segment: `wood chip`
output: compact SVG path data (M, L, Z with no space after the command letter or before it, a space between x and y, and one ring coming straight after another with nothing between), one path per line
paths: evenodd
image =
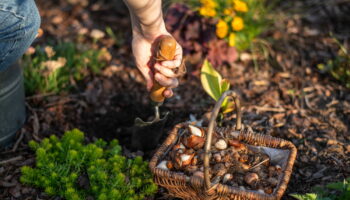
M0 181L0 186L3 187L12 187L16 186L17 182L16 181L12 182Z
M0 165L4 165L10 163L15 162L24 158L22 156L18 156L7 160L0 161Z
M268 112L284 112L287 111L283 108L279 108L267 107L262 107L256 106L254 107L257 111Z

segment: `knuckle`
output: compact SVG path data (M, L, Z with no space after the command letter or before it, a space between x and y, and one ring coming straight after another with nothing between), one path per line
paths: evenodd
M175 75L173 71L172 70L168 70L167 73L168 77L173 78L174 78Z
M163 66L168 67L169 67L169 62L168 61L164 61L162 64Z
M155 74L155 79L158 81L162 81L162 76L158 73Z

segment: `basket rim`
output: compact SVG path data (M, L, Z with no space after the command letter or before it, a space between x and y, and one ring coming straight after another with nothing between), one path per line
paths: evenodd
M286 189L291 176L293 167L297 152L297 150L294 144L287 140L282 139L267 135L263 135L258 133L246 132L248 128L243 128L239 132L238 139L248 144L255 146L262 146L274 148L279 149L290 150L289 155L281 175L280 174L279 183L274 190L273 194L263 194L253 190L243 190L237 187L227 185L221 183L217 184L216 189L220 188L222 190L227 194L236 194L244 196L248 196L260 199L280 199L283 195ZM149 164L149 168L154 175L158 177L170 179L174 179L188 183L192 185L194 180L197 182L196 185L202 185L204 188L204 178L201 178L192 176L188 176L183 173L167 170L161 169L156 167L159 162L168 150L170 148L174 145L173 143L177 141L178 130L192 124L187 122L183 122L174 126L173 130L170 130L169 135L153 156ZM218 127L214 130L217 131Z

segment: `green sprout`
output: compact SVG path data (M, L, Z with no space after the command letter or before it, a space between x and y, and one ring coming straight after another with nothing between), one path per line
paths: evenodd
M223 79L219 72L216 71L208 60L205 60L202 66L201 71L201 80L202 86L206 93L216 101L218 101L222 94L230 88L230 84L228 80L227 79ZM234 109L234 104L232 101L228 101L228 99L225 99L221 106L221 114L225 114L233 111Z

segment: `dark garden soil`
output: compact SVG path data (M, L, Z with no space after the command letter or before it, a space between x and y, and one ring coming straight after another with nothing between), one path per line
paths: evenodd
M350 91L326 74L322 74L317 70L316 65L335 57L338 47L329 35L330 31L344 43L349 44L350 27L345 25L350 23L350 4L345 1L326 1L314 0L303 1L284 1L278 5L273 14L274 22L272 27L260 37L266 42L265 48L268 49L268 56L257 56L258 67L254 64L251 53L241 54L240 59L230 66L223 66L218 68L221 74L231 82L231 88L240 94L243 103L243 123L252 126L255 131L292 141L298 147L298 154L289 186L283 199L292 199L288 194L309 192L314 186L342 180L350 175ZM153 109L149 104L149 99L141 76L134 66L129 45L131 39L128 19L122 9L118 11L112 4L101 1L92 0L88 6L83 6L85 1L81 0L75 6L61 1L55 4L51 1L37 0L41 12L44 35L37 40L37 44L46 44L52 41L71 41L93 43L87 39L75 39L80 30L97 28L104 30L108 25L119 34L120 41L117 45L107 37L95 44L109 49L113 57L112 61L99 75L87 77L83 82L77 85L75 92L57 95L43 94L27 97L28 118L24 127L18 133L15 145L0 151L0 199L61 199L57 197L48 197L41 190L22 185L19 181L21 166L35 164L34 155L27 145L29 140L39 140L52 134L60 135L67 130L78 128L85 132L87 142L100 138L108 140L115 138L119 139L126 156L142 155L148 160L166 136L168 131L177 123L190 120L190 116L200 119L213 108L214 103L201 87L198 68L188 65L188 74L182 78L180 86L175 89L175 96L167 101L161 108L162 114L169 111L170 115L163 129L159 129L160 141L151 148L132 148L133 121L138 116L145 120L153 117ZM154 199L173 199L161 188ZM154 132L146 136L155 137ZM192 56L187 56L188 62Z

